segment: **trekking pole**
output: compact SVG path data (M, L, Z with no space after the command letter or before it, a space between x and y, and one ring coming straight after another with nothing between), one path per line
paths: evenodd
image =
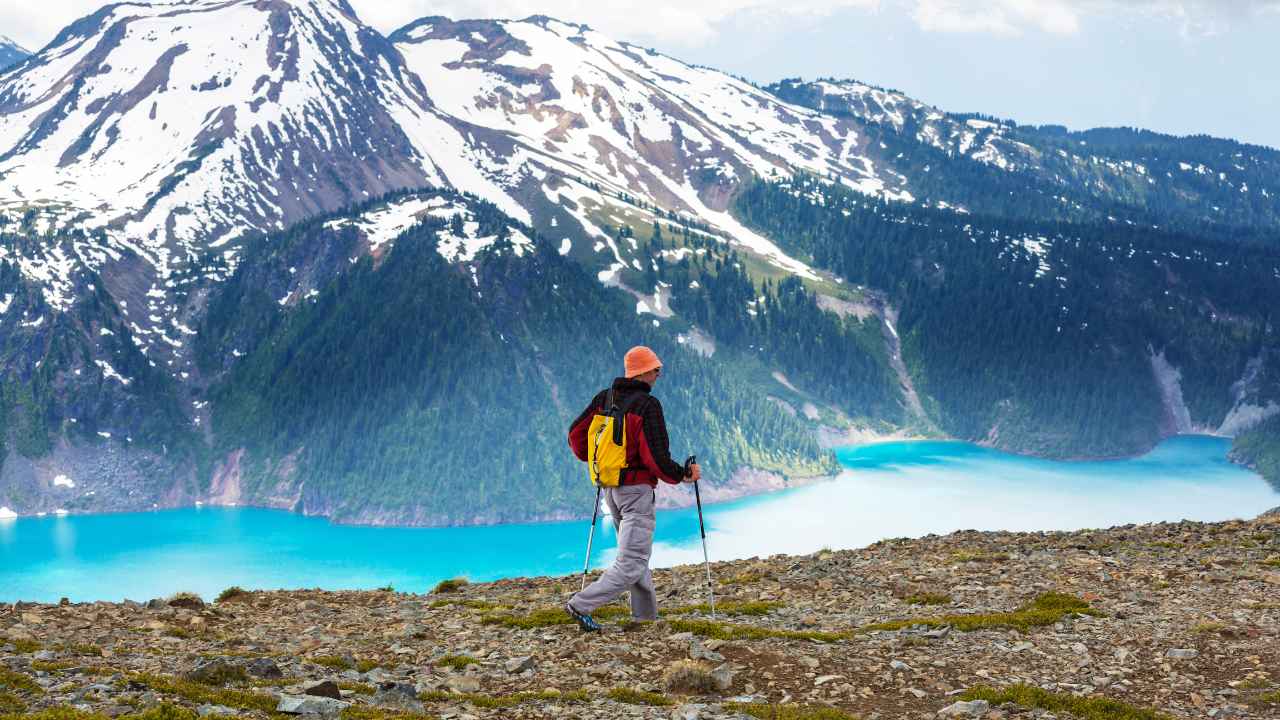
M705 525L703 519L698 482L696 479L694 483L695 491L695 497L697 508L701 535L708 588L710 609L712 619L715 619L715 605L714 592L706 540ZM696 456L690 456L686 463L686 468L696 463Z
M589 562L600 502L601 487L597 485L597 494L595 498L595 504L587 548L586 555L580 588L580 591L585 588Z

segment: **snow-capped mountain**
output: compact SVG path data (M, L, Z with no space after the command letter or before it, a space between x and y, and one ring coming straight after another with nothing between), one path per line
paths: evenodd
M67 27L39 53L0 73L0 485L36 493L53 465L111 479L115 500L84 500L95 507L136 507L143 497L173 503L199 497L211 463L219 499L239 499L240 457L258 463L256 497L291 507L303 489L292 480L293 460L326 417L270 413L323 395L333 348L360 370L347 378L348 408L394 424L411 416L374 412L360 381L416 373L429 389L431 373L476 372L473 367L421 367L409 352L390 371L368 372L429 328L406 324L400 308L409 304L442 322L441 351L483 326L496 375L535 356L547 406L562 410L558 386L591 382L577 365L537 356L574 343L581 330L562 322L580 306L621 310L614 344L652 332L651 341L708 360L696 387L716 388L722 373L762 403L740 427L761 433L754 444L813 469L824 465L809 424L841 422L860 410L831 401L869 389L862 411L877 422L899 423L897 393L915 397L913 421L932 423L908 369L928 342L899 342L896 299L919 273L930 290L947 286L952 240L975 243L970 221L992 226L985 238L1038 268L1029 278L1071 289L1077 278L1046 255L1082 241L1051 223L1080 223L1092 228L1181 233L1265 246L1280 226L1280 152L1211 138L1175 138L1127 130L1069 131L948 113L904 95L850 80L786 81L762 87L558 20L418 20L386 36L363 24L345 0L193 0L113 4ZM863 263L851 263L853 249L871 227L893 240ZM804 347L812 327L825 350L811 358L784 356L780 347ZM259 434L288 425L279 445L243 455ZM811 393L795 383L839 374L844 384ZM352 329L396 330L365 345L349 342ZM329 514L334 495L312 488L307 506ZM993 271L992 283L1021 283L989 264L966 266L970 275ZM900 261L898 275L857 279L856 273ZM937 237L907 258L896 257L920 233ZM129 468L105 455L100 446L125 447ZM467 321L437 313L441 303L468 310ZM151 479L180 475L187 486L156 488ZM324 356L303 375L290 374L312 352ZM726 472L759 468L746 453ZM709 411L699 400L686 406L691 418ZM1251 262L1227 250L1219 264ZM443 401L423 412L458 412ZM756 318L780 321L760 331Z
M9 37L0 34L0 72L2 72L11 66L28 57L31 53Z

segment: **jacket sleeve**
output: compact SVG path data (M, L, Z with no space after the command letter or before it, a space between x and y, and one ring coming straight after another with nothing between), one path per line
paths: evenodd
M568 437L568 443L577 458L585 463L588 459L587 434L591 421L600 403L599 393L574 421L569 428Z
M671 484L678 484L686 477L683 465L676 462L670 457L669 440L661 403L651 395L642 410L642 439L640 450L642 460L649 470L664 481Z

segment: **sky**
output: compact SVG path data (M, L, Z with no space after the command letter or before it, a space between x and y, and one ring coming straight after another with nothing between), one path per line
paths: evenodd
M1204 133L1280 148L1280 0L792 0L780 3L738 0L349 0L365 22L387 32L423 15L519 18L538 13L589 25L616 38L654 48L685 61L715 67L762 84L786 77L846 77L897 90L948 111L983 113L1033 124L1062 124L1074 129L1101 126L1134 126L1178 134ZM32 0L0 0L0 33L35 51L49 41L61 27L99 7L98 0L44 0L34 12Z

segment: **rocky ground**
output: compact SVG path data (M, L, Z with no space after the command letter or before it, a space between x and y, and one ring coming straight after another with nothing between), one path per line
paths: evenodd
M905 718L1084 718L1088 720L1154 720L1160 718L1280 718L1280 515L1245 522L1161 524L1069 533L964 533L879 543L866 549L715 563L718 616L709 617L703 567L689 566L655 572L665 616L655 623L630 623L622 606L607 608L605 633L587 636L565 622L559 608L578 583L576 578L533 578L439 588L427 595L385 591L228 592L216 602L181 596L139 604L0 605L0 713L60 720L100 716L179 720L202 716L262 717L313 713L357 720L400 718Z

